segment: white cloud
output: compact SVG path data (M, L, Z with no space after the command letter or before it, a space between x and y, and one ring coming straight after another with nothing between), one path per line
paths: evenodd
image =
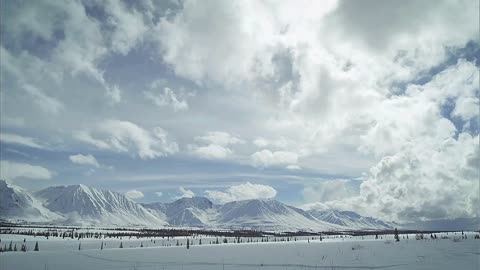
M284 151L275 151L273 152L265 148L264 150L256 152L251 155L251 161L253 166L263 168L263 167L280 166L289 166L294 169L298 167L294 167L298 162L298 154L292 152Z
M460 117L462 120L467 121L475 117L478 117L479 113L479 108L480 106L478 97L470 96L471 97L467 96L466 97L462 96L457 99L455 106L455 108L452 113L452 116L456 117Z
M197 156L206 159L226 159L232 155L233 151L230 149L226 147L214 144L210 144L206 146L195 146L192 151Z
M46 168L37 165L33 165L26 163L22 163L4 160L0 161L0 177L3 179L9 179L26 178L38 180L47 180L52 178L53 173Z
M33 138L19 135L15 134L5 133L0 133L0 141L7 144L15 144L22 145L34 148L40 148L40 149L44 148L44 146L40 144Z
M76 164L83 165L90 165L99 168L100 166L100 165L94 156L90 154L86 155L78 154L76 155L70 155L69 158L71 162Z
M144 94L146 98L154 102L154 104L155 104L160 107L165 106L171 106L174 110L175 111L187 110L188 108L188 103L184 100L179 99L171 89L167 87L163 88L163 93L158 93L151 91L145 91Z
M121 92L118 86L116 85L110 86L106 85L106 95L109 99L112 104L118 103L120 102L122 98L121 96Z
M265 147L269 145L269 143L265 138L261 137L257 138L252 142L256 145L256 146L264 148Z
M145 98L151 101L156 105L160 107L168 106L172 107L175 112L177 111L188 110L189 107L187 102L183 93L180 92L180 95L176 94L171 88L162 86L164 85L163 81L156 80L152 83L149 91L144 91ZM163 87L163 92L162 90Z
M433 148L428 141L410 147L392 156L385 157L375 166L371 169L368 178L361 184L360 196L349 202L363 210L367 209L391 220L405 220L412 221L420 219L437 219L476 216L480 214L477 206L480 201L478 175L478 162L480 161L479 140L478 136L474 137L466 133L460 133L458 140L451 138L435 144Z
M176 199L185 198L191 198L195 196L195 194L192 190L186 189L182 186L179 187L179 192L182 194L178 196L177 195Z
M41 90L31 85L27 84L23 86L23 88L27 93L31 95L35 103L43 110L48 113L56 114L63 110L64 106L60 101L53 97L47 95Z
M325 180L313 183L309 183L304 186L303 192L303 196L306 201L315 202L325 202L344 199L349 198L353 196L358 195L358 190L356 190L351 186L352 182L357 180L334 179L336 180Z
M270 199L275 197L277 193L273 187L265 185L258 184L254 184L247 182L243 184L235 185L231 186L225 190L225 192L214 190L209 190L205 191L206 196L213 201L221 204L233 201L245 200L254 199Z
M167 139L167 132L160 127L156 127L149 131L142 128L129 121L111 120L107 120L97 125L97 127L92 131L80 131L75 133L74 137L79 140L93 145L101 149L106 149L121 152L129 152L137 154L142 159L150 159L162 156L166 156L178 152L178 144Z
M195 137L195 141L201 143L205 143L208 145L201 145L203 146L195 145L190 145L190 149L193 154L206 159L226 159L232 157L234 151L230 147L230 145L242 144L245 142L237 137L225 132L213 131L215 132L208 132L203 136L199 136Z
M104 1L105 8L110 14L108 24L114 28L112 36L112 51L125 55L138 44L142 42L148 29L148 25L145 24L143 14L134 9L127 7L122 1Z
M195 141L203 142L208 143L224 146L235 144L239 144L244 143L244 141L237 137L230 134L226 132L214 131L210 131L212 132L208 132L203 136L201 136L195 137Z
M392 97L383 101L370 109L365 116L371 119L365 134L361 136L363 141L360 150L373 152L378 156L390 155L398 152L408 145L427 137L436 142L440 142L455 135L456 129L452 122L441 114L442 107L451 99L475 96L478 91L478 85L479 75L474 64L466 61L460 61L452 66L435 76L431 81L424 85L409 85L404 95ZM462 106L461 102L457 105Z
M421 217L466 215L474 213L467 208L478 198L470 193L475 187L452 180L455 192L437 191L443 175L460 175L456 168L472 169L461 162L472 153L448 161L439 149L448 149L443 143L453 141L476 148L475 140L458 140L467 135L478 136L478 70L473 60L462 60L452 65L453 58L468 58L478 47L478 1L422 1L359 3L352 1L292 1L270 2L231 1L209 2L195 1L161 4L147 2L126 4L118 1L58 1L46 0L27 3L10 1L4 5L5 38L10 46L0 46L3 76L0 100L2 109L2 128L22 128L22 135L49 139L51 143L32 141L37 144L71 146L65 131L78 129L75 138L100 149L124 152L145 159L174 154L179 148L157 125L167 127L173 138L188 145L186 151L204 158L233 160L242 164L249 161L257 167L279 166L297 170L301 166L318 174L359 175L372 167L386 173L369 174L364 185L369 188L354 197L322 202L325 206L351 207L374 211L366 214L397 218ZM393 195L375 191L377 187L390 193L403 189L402 184L416 186L417 181L425 192L417 193L407 188L410 196L404 196L405 204L396 201L398 213L388 213L380 205L396 199ZM135 91L158 77L168 78L163 86L150 92L152 101L174 110L152 110L144 96L135 95ZM438 194L432 201L442 203L456 196L458 201L442 208L428 206L423 199L430 193ZM418 180L403 181L408 175L401 162L415 164L410 171ZM182 91L193 87L200 88L195 99L186 97ZM448 166L441 166L423 156L427 153L445 161ZM211 133L189 140L207 130L228 130L236 134ZM431 212L406 209L417 202ZM129 119L97 124L98 119ZM464 203L464 197L454 194L469 194L472 203ZM32 144L30 140L9 138L20 143ZM240 147L241 139L257 139ZM428 83L431 75L448 66ZM129 69L145 71L140 77ZM93 10L105 10L100 18ZM111 104L121 103L114 106L104 106L105 99ZM135 66L122 64L132 59ZM148 51L158 47L159 55ZM373 206L367 209L367 196ZM392 171L392 178L386 177L387 171ZM41 46L35 46L38 39L43 41Z
M320 18L335 7L335 1L330 1L319 3L313 1L295 2L285 2L279 5L274 3L262 2L241 2L243 1L202 3L195 1L187 1L182 5L183 9L171 19L163 18L157 26L157 38L160 45L159 49L165 62L172 65L176 73L199 83L212 80L218 83L226 85L236 85L251 81L256 78L272 76L274 69L271 61L275 54L284 47L284 43L296 41L288 39L284 32L304 34L305 29L296 29L297 25L307 26L314 25L318 28L318 20L313 17ZM211 9L216 11L214 15L210 14ZM198 29L208 29L208 31L198 31ZM315 14L307 10L316 10Z
M358 195L342 198L315 199L311 198L310 202L320 202L316 207L325 207L355 210L361 213L399 222L421 220L479 216L478 205L480 199L478 177L478 163L479 157L478 134L471 134L457 130L451 121L443 116L442 109L449 101L474 96L478 93L478 71L474 64L464 61L461 61L438 74L429 82L423 85L409 85L404 95L392 97L371 108L371 119L375 119L368 126L367 133L362 137L361 150L372 153L379 157L380 161L372 167L360 186L360 191ZM323 189L308 193L312 196L317 192L321 195ZM462 106L459 102L454 106ZM338 191L345 190L339 187Z
M290 170L301 170L302 168L298 165L288 165L286 168Z
M144 196L143 192L133 189L134 190L130 190L125 193L125 196L129 198L134 200L143 198Z
M99 67L99 63L111 52L127 53L139 39L131 34L140 35L145 34L145 31L140 31L142 27L142 16L134 12L128 12L122 4L115 1L107 1L95 4L104 7L107 13L109 33L105 32L106 27L86 13L87 7L94 3L42 1L31 4L8 5L11 11L5 18L9 33L6 39L15 40L19 44L28 35L31 40L42 40L54 46L48 48L51 52L48 57L40 56L35 56L25 49L18 55L14 55L14 62L10 69L15 75L20 83L30 85L24 89L35 98L34 102L38 104L44 110L55 113L64 106L57 100L45 94L45 89L56 88L67 78L84 75L104 89L105 95L110 103L117 103L122 99L119 87L106 81L103 70ZM45 76L53 80L51 84L45 83ZM63 33L63 37L58 39L59 30ZM24 62L25 58L35 61ZM50 16L43 16L47 10ZM2 60L6 50L2 50Z
M162 197L163 196L163 192L158 191L160 192L156 192L154 193L158 196L156 197Z

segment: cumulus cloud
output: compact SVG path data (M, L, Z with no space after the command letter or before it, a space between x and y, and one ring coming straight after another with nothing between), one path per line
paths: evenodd
M323 202L346 199L359 194L358 187L361 181L356 180L336 179L334 180L324 180L313 183L309 183L304 186L303 192L303 196L306 201ZM358 182L358 184L355 188L354 184Z
M176 73L199 83L206 81L212 81L229 86L253 80L259 77L270 77L275 70L271 60L279 50L285 47L283 43L289 41L285 33L296 33L295 22L306 23L319 23L314 18L320 18L335 8L335 1L327 1L320 4L313 1L305 1L300 3L285 2L277 6L273 3L261 2L245 2L239 1L229 2L215 1L204 3L193 1L186 1L183 5L181 11L171 18L163 18L157 26L159 48L163 58L167 63L172 65ZM216 10L213 17L209 10ZM208 29L208 31L198 31L198 29ZM307 10L316 10L315 14Z
M290 166L289 169L299 169L296 165L298 161L298 156L295 152L281 151L275 151L273 152L265 148L264 150L256 152L251 155L251 161L253 166L261 168L275 166Z
M462 96L457 99L457 100L455 104L455 107L452 113L453 118L454 117L458 117L465 121L467 121L475 117L478 117L479 112L478 108L480 107L479 100L477 97L471 96Z
M226 132L215 131L213 132L208 132L203 136L199 136L195 137L195 141L199 143L208 144L206 145L190 145L191 152L195 155L207 159L226 159L233 155L234 151L228 146L238 144L242 144L245 142L243 140Z
M77 154L75 155L70 155L69 158L71 162L76 164L83 165L88 165L93 166L99 168L100 166L100 165L94 156L90 154L86 155L81 154Z
M480 201L478 175L478 163L480 156L478 141L478 136L474 137L466 133L461 133L457 140L451 138L437 144L436 148L427 146L428 141L391 156L384 157L376 166L370 169L369 177L361 185L359 202L361 206L376 211L380 216L388 217L392 220L402 220L435 219L478 216L479 212L477 206Z
M40 148L40 149L44 148L44 146L37 142L37 140L33 138L19 135L15 134L5 133L0 133L0 142L7 144L14 144L26 146L34 148Z
M74 137L79 140L93 145L100 149L106 149L121 152L128 152L136 154L142 159L150 159L162 156L166 156L178 152L178 146L176 142L171 142L167 137L167 132L160 127L156 127L149 131L140 127L133 123L128 121L112 120L108 120L101 123L92 131L80 131L75 133Z
M372 107L372 114L382 113L371 124L371 128L362 138L361 150L372 153L381 158L379 162L370 169L361 185L358 195L349 196L342 187L334 188L335 197L340 191L340 198L328 197L328 191L325 199L323 195L315 199L315 194L324 194L325 186L315 190L306 187L305 194L311 197L309 207L328 208L353 209L365 214L377 216L392 221L408 221L479 216L477 205L480 199L478 177L478 162L479 158L478 135L459 130L455 126L442 112L449 101L478 95L478 84L479 76L474 63L461 61L433 77L431 81L423 85L409 85L404 95L396 96L384 101L379 108ZM455 102L454 106L462 106L463 102ZM333 186L341 184L337 182Z
M134 200L143 198L144 196L143 192L133 189L134 190L130 190L125 193L125 197L126 196L129 198Z
M24 163L2 160L0 163L0 177L3 179L18 179L25 178L39 180L47 180L52 178L53 174L50 170L41 166L28 164L29 163Z
M272 186L258 184L254 184L247 182L243 184L235 185L231 186L224 191L212 190L206 190L205 193L208 198L217 203L223 204L228 202L235 201L255 199L270 199L276 196L277 192Z
M456 133L456 129L451 120L442 115L442 111L449 101L466 98L473 98L479 94L478 84L479 76L476 66L470 62L461 60L456 64L446 69L434 77L431 81L424 85L412 84L408 86L404 95L392 97L371 108L368 117L372 119L366 133L360 137L364 140L359 150L372 152L379 156L387 155L399 152L407 145L418 142L427 137L436 142L440 142L451 137ZM454 112L463 110L463 102L457 102Z
M209 159L225 159L232 155L233 151L230 149L226 147L219 145L214 144L210 144L206 146L197 146L192 149L193 153L198 156L202 158Z
M192 190L186 189L182 186L179 187L179 192L181 193L180 195L176 197L176 199L185 198L191 198L195 196L195 194Z

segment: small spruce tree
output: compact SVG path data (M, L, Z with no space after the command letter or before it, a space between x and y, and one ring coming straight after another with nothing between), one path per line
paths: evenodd
M123 242L121 242L119 248L123 248Z
M37 240L34 248L34 251L39 251L38 241Z
M189 239L187 239L186 246L187 249L191 248L190 247L190 243Z

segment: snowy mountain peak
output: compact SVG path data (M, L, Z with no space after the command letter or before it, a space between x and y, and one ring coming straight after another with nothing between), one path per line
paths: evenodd
M26 191L4 180L0 180L0 217L3 219L26 220L26 221L31 220L41 221L48 220L54 220L60 217L44 208L40 202L33 197Z
M186 198L181 198L171 203L160 203L144 204L143 206L148 209L154 214L160 218L166 219L170 224L180 226L188 226L203 227L208 226L211 222L211 220L215 215L212 202L206 198L202 197L194 197L190 198L184 197Z
M182 198L170 203L137 204L122 194L107 190L101 190L84 185L58 186L50 187L37 192L32 196L28 192L5 181L0 179L0 216L8 220L45 221L73 225L111 225L126 226L135 225L160 226L169 224L174 226L220 228L296 231L301 230L319 231L334 230L365 229L387 229L391 226L377 219L361 216L355 212L334 210L318 211L305 211L282 203L272 199L254 199L230 202L223 205L214 205L209 199L202 197Z
M168 204L171 206L182 206L188 208L188 207L192 207L205 210L213 207L213 203L211 201L204 197L195 197L187 198L189 197L185 197L177 200L171 203Z
M46 207L52 211L66 215L69 219L73 219L73 222L82 222L108 224L145 224L158 225L166 223L154 216L140 205L132 201L123 195L118 193L106 190L100 190L83 185L73 185L71 186L63 186L49 187L34 194L42 199Z
M236 227L256 229L260 228L270 230L303 230L307 229L312 230L328 230L335 229L336 225L326 223L315 219L302 210L294 207L288 206L278 201L270 199L254 199L250 200L238 201L227 203L219 207L219 211L220 215L219 222L231 227Z

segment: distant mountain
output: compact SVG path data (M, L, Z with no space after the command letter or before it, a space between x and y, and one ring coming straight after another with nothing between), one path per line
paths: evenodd
M161 203L143 204L144 207L152 211L156 215L165 219L169 224L178 226L199 227L205 227L210 225L216 214L213 203L206 198L200 197L194 197L192 198L182 198L170 203L161 204Z
M140 205L132 201L123 195L118 193L106 190L100 190L82 185L74 185L72 186L62 186L50 187L35 193L35 196L41 200L46 208L53 212L63 215L68 223L77 224L93 224L116 225L163 225L167 223L153 215Z
M275 200L260 200L256 199L252 200L237 201L224 204L218 208L219 217L217 222L227 227L245 228L271 230L289 230L293 231L300 230L334 230L340 228L336 225L317 220L304 211L300 209L288 206Z
M4 180L0 180L0 219L5 219L21 221L45 221L59 219L60 216L51 212L47 209L36 199L23 189L11 184Z
M168 223L176 226L193 227L223 228L244 229L279 230L329 230L336 229L338 226L319 221L304 211L290 206L285 205L275 200L248 200L232 202L221 205L215 205L206 198L200 197L195 197L191 198L182 198L171 203L160 204L162 203L143 204L144 207L148 209L157 216L164 217Z
M378 219L370 217L365 217L358 214L352 211L326 210L320 211L312 210L307 212L317 219L326 222L348 228L353 229L373 229L377 230L388 229L392 229L392 226Z
M122 194L107 190L100 190L83 185L62 186L50 187L37 192L32 195L27 192L4 181L0 181L0 218L11 221L17 221L21 220L70 225L137 226L150 226L155 227L167 225L181 227L197 227L213 229L251 229L275 231L321 231L371 229L390 229L391 226L377 219L361 216L353 212L332 210L324 211L305 211L271 199L265 200L256 199L252 200L236 201L217 206L205 197L182 198L170 203L159 203L141 204L133 202Z

